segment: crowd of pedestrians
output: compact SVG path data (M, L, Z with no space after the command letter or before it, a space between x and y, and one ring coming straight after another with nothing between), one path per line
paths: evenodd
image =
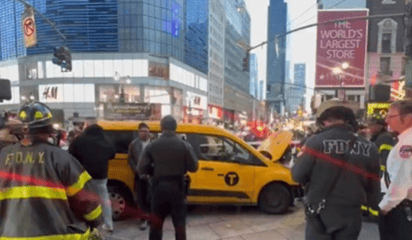
M361 129L355 117L354 111L342 101L332 100L322 103L316 114L317 130L306 136L291 171L293 179L301 184L305 191L304 203L307 222L305 234L307 239L349 240L358 238L362 223L362 215L369 214L378 220L381 240L400 239L412 239L412 101L399 101L392 104L386 117L374 116L367 119L365 127ZM42 237L46 238L81 239L99 238L97 227L109 232L114 230L111 206L107 185L109 160L114 158L116 153L115 146L96 122L78 123L70 134L70 145L67 152L52 144L56 135L53 129L51 110L40 102L32 102L21 106L16 119L10 119L6 116L0 117L0 191L0 235L6 239ZM128 148L129 164L135 175L134 200L143 212L139 228L144 231L150 224L149 240L162 239L163 224L167 215L171 215L175 229L175 238L181 240L186 240L186 197L189 185L185 176L188 171L195 172L198 167L198 160L190 143L176 136L177 121L171 116L165 116L161 122L161 136L157 139L152 138L149 125L143 122L137 126L138 137L131 142Z

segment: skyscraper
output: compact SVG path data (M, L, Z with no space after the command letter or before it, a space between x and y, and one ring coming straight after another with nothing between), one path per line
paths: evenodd
M185 0L162 0L154 2L120 1L115 0L97 1L43 0L33 0L31 4L52 21L55 25L68 39L66 43L72 52L148 52L155 54L170 56L182 61L184 60L185 31L181 30L184 26L184 10ZM37 13L36 18L38 43L36 47L25 50L22 44L22 33L20 21L21 15L24 9L23 4L16 1L0 0L0 12L2 12L0 19L2 25L0 37L1 53L1 60L28 55L49 53L53 52L53 47L62 45L63 41L51 26L46 23Z
M186 31L185 54L185 62L208 75L209 81L208 91L209 115L209 119L221 120L217 113L222 111L223 106L224 84L224 46L225 42L224 38L226 21L224 3L222 0L195 0L191 1L187 1L186 8Z
M173 114L178 120L201 121L207 116L208 100L208 91L207 58L190 66L185 63L185 18L186 0L127 1L107 0L103 1L93 0L80 1L64 0L32 0L28 1L54 24L68 39L65 43L55 30L39 15L35 14L38 42L36 46L26 49L23 44L21 16L25 6L19 1L0 0L0 22L2 26L0 30L0 77L12 80L12 100L0 103L4 107L12 109L28 99L40 100L53 108L63 109L67 119L75 112L83 116L106 116L108 106L115 104L131 105L136 104L157 104L156 111L163 115ZM52 62L54 48L66 45L71 50L72 70L67 72ZM208 12L198 12L197 27L203 35L208 32L208 26L204 19ZM193 46L198 49L204 40L205 36L201 35L200 41L195 41ZM208 49L204 49L199 59L209 54Z
M209 35L208 27L209 5L209 0L201 1L193 0L195 1L187 1L186 6L186 17L185 56L185 62L194 67L207 74L208 70L208 51L209 43L208 39Z
M278 35L286 32L287 12L287 4L282 0L271 0L268 11L268 31L267 38L268 36L267 57L267 90L266 99L268 107L280 113L284 104L285 96L284 87L285 79L285 62L286 56L285 52L286 44L286 38L281 37L276 45L275 41L276 35Z
M228 125L233 125L236 114L240 119L240 116L247 119L249 112L252 116L252 103L249 92L250 81L249 70L243 72L243 61L247 55L246 50L238 45L250 46L250 17L245 5L244 0L225 0L226 22L224 40L225 38L225 46L224 51L225 55L224 60L225 75L224 98L224 106L226 110L225 116L231 116L225 119L231 121Z

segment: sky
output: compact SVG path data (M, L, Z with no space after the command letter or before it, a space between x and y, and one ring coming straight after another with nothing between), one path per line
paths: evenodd
M245 0L247 9L251 17L251 46L255 46L267 40L268 10L270 0ZM288 4L288 9L289 21L293 21L290 25L289 30L316 22L316 0L285 0ZM289 52L290 68L293 72L293 64L305 62L309 63L315 61L315 49L305 49L305 44L301 42L308 38L315 41L317 40L312 38L316 32L316 28L312 28L307 30L290 35L289 42L293 47L290 54ZM332 7L343 9L343 8L366 7L366 0L323 0L324 10ZM266 71L267 49L265 44L264 46L251 51L256 54L258 59L258 79L265 81L264 87L266 84ZM306 83L308 87L313 88L315 73L311 66L307 66L307 74ZM306 109L308 110L313 91L308 89L306 96L307 100ZM264 97L266 94L266 89L264 89ZM294 76L291 71L290 76Z
M268 13L269 0L245 0L247 9L251 17L251 46L255 46L267 40ZM266 62L267 50L266 45L251 51L251 53L256 53L258 60L258 77L259 81L262 80L266 80ZM266 84L264 84L263 92L265 97L266 91Z

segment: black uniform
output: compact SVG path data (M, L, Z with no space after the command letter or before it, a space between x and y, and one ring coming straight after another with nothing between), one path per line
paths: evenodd
M334 125L325 129L307 140L294 165L292 171L293 180L305 185L307 193L307 202L313 206L317 206L328 190L335 176L337 176L342 165L338 164L345 164L334 188L326 200L325 208L320 211L320 218L326 229L326 233L319 233L314 227L313 222L308 221L306 229L306 239L327 239L344 240L357 239L361 229L362 214L360 208L362 204L369 204L376 205L378 200L378 195L380 191L379 176L379 171L378 152L376 146L370 142L355 135L352 128L348 125ZM348 159L344 159L350 142L354 142Z
M380 157L381 163L381 169L383 173L386 171L386 164L388 156L390 151L397 142L397 139L393 133L387 132L386 131L380 133L375 136L377 137L372 138L371 141L374 142L378 149Z
M190 144L178 138L175 134L169 133L163 133L161 137L144 148L138 164L138 171L139 175L153 175L153 183L151 193L151 211L159 220L151 222L151 226L149 240L155 240L162 239L162 229L164 220L167 215L171 214L175 229L176 239L181 240L186 240L186 217L185 190L184 177L187 171L194 172L198 169L198 160Z

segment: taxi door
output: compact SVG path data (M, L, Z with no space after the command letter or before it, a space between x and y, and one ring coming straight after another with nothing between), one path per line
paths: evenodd
M199 167L197 172L192 174L193 182L192 182L188 200L191 202L204 203L248 203L252 202L254 188L255 170L253 165L246 164L249 152L238 144L228 138L196 134L191 140L189 135L188 138L199 158Z

